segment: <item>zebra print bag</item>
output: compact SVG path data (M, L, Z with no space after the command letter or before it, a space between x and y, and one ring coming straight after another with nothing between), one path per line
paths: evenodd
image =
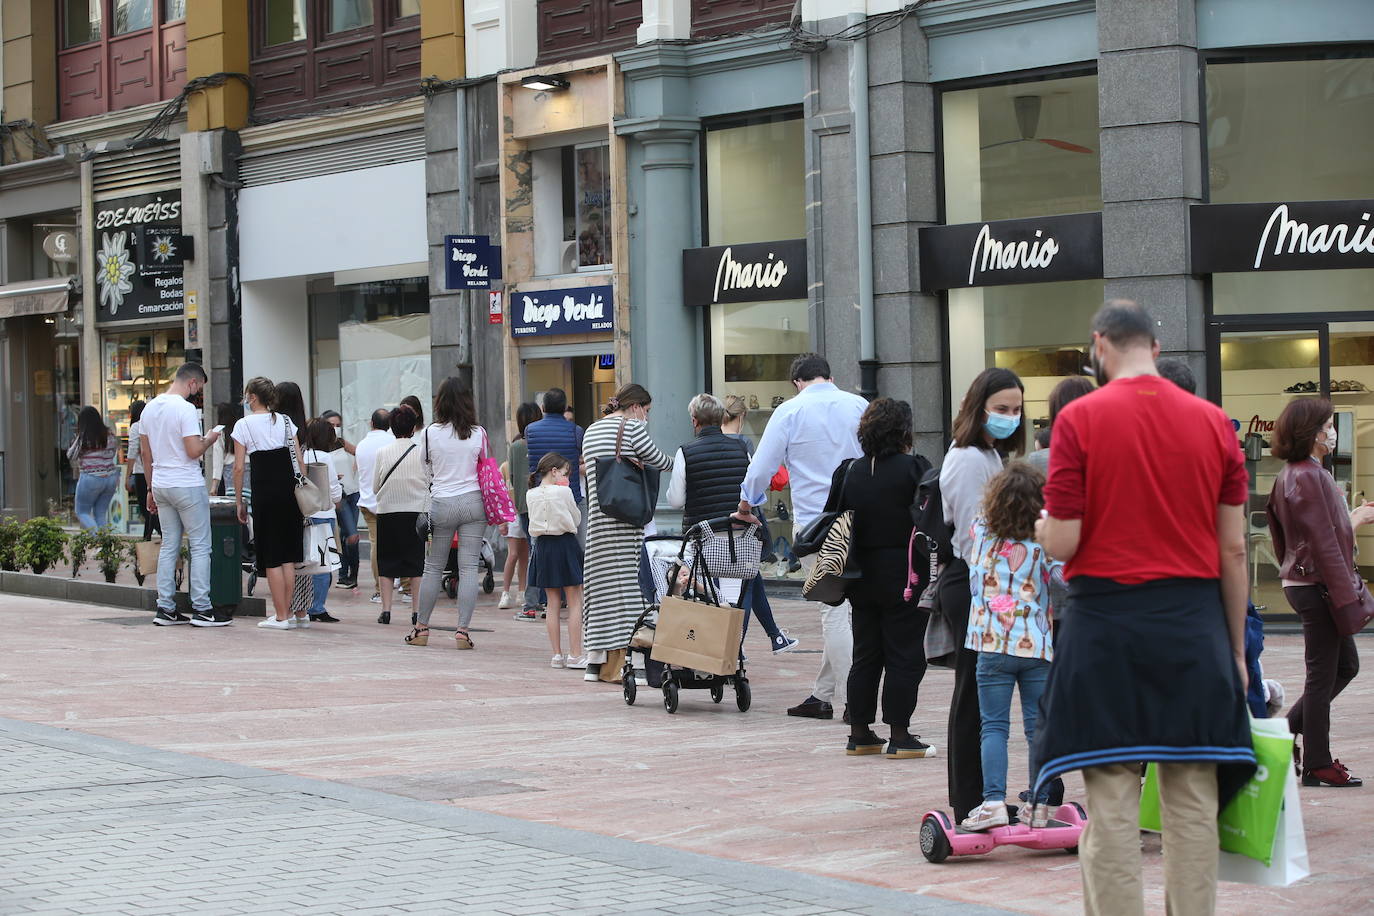
M834 606L844 602L849 585L859 578L860 574L857 564L851 560L851 547L854 510L846 510L839 513L832 524L819 550L815 555L815 561L801 592L805 598Z

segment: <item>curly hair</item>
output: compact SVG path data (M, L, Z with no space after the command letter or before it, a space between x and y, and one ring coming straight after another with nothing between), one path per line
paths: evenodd
M983 518L991 535L1006 540L1026 540L1034 537L1034 526L1044 505L1043 489L1047 478L1036 468L1021 459L1012 462L987 483L983 497Z
M908 402L882 397L874 400L862 415L858 430L858 439L866 457L881 458L910 451L913 444L913 414Z

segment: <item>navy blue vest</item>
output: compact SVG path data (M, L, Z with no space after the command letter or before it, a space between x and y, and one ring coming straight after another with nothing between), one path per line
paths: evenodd
M570 484L575 501L581 502L583 498L578 471L581 455L582 429L560 415L547 415L526 427L525 434L528 449L529 473L534 474L541 459L550 452L556 452L571 462Z
M749 465L749 459L744 442L724 435L719 426L706 426L698 432L697 438L681 446L685 464L686 501L683 510L684 529L700 521L721 518L731 515L737 510L741 497L740 489Z

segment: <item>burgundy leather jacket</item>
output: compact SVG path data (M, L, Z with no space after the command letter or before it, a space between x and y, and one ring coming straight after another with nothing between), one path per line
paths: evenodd
M1306 459L1286 464L1276 479L1267 503L1266 512L1276 556L1280 558L1280 578L1321 585L1326 588L1332 607L1339 608L1359 602L1362 582L1355 566L1355 538L1347 506L1330 474L1315 461Z

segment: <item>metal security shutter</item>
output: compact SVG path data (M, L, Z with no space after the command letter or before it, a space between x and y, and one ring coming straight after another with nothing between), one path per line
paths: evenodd
M117 198L179 188L181 183L180 146L174 142L159 146L96 156L93 167L94 197L98 200Z
M423 129L408 127L386 133L294 146L290 149L255 152L247 149L239 158L239 180L249 187L425 159L425 141Z

